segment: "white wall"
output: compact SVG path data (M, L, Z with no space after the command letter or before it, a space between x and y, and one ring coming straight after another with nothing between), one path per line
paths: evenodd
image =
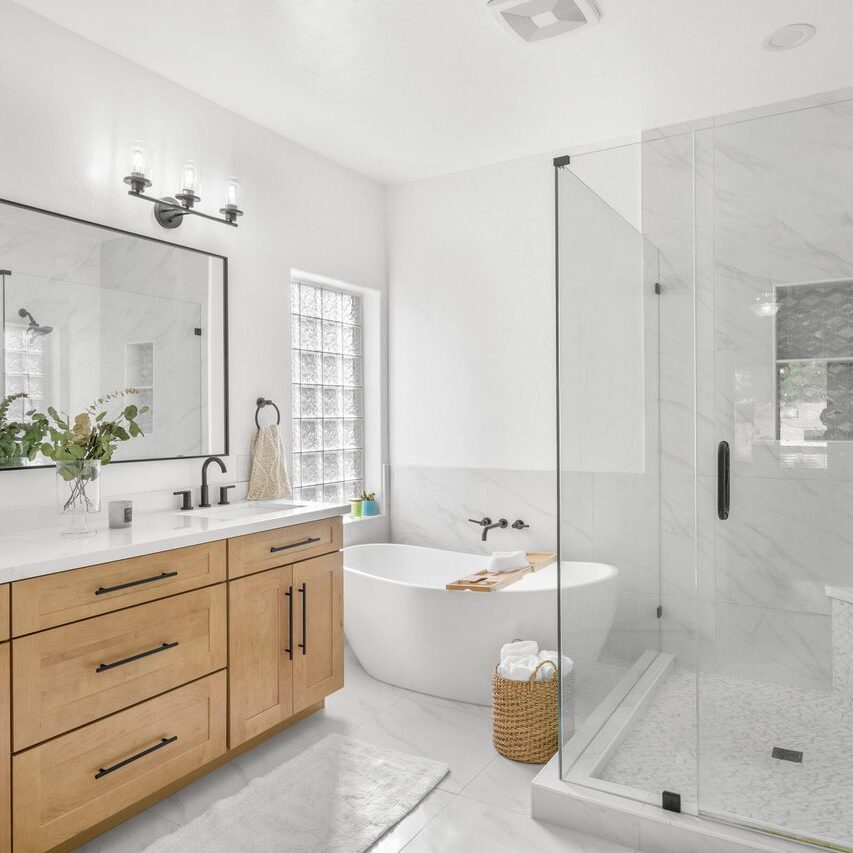
M389 195L390 358L392 454L394 465L441 465L451 467L502 468L546 470L554 464L553 224L548 221L553 178L547 158L531 158L391 188Z
M392 500L392 534L395 541L472 552L508 548L553 549L556 545L554 194L553 157L543 155L395 187L389 191L390 381ZM595 468L568 465L564 480L564 542L568 559L609 561L620 567L620 603L609 652L628 658L657 643L659 584L656 405L611 426L612 457L604 458L604 446ZM631 225L640 224L640 159L637 145L572 158L571 169ZM485 515L530 523L528 531L494 530L483 544L479 528L467 521ZM640 333L625 341L613 340L613 369L625 358L634 358L641 368L647 355ZM627 288L638 331L643 331L643 269L636 268ZM596 429L594 420L565 423L564 441L574 441ZM639 406L657 398L657 384L639 380ZM656 328L647 329L646 347L656 346ZM605 314L611 299L603 293L600 302ZM626 446L635 450L627 460L621 453ZM605 374L598 381L610 388ZM645 362L656 370L656 358Z
M0 137L0 196L127 230L179 242L229 257L230 329L231 456L227 459L229 478L245 479L256 396L272 397L286 413L290 407L289 271L296 268L385 292L386 285L385 188L244 119L5 0L0 0L0 113L8 118ZM190 217L179 230L166 232L153 223L150 206L128 197L122 181L129 139L148 140L154 155L154 193L174 193L179 163L188 158L198 161L202 166L201 210L218 210L223 179L234 173L243 179L246 213L236 230ZM107 495L156 489L164 493L199 483L199 463L190 461L120 465L106 471L103 489ZM0 509L52 503L53 471L31 472L4 472L0 477Z

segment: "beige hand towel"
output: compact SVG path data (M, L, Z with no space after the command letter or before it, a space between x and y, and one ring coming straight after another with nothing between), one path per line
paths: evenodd
M247 500L267 500L291 497L292 492L286 467L279 426L274 424L260 427L253 439L251 451L252 463Z

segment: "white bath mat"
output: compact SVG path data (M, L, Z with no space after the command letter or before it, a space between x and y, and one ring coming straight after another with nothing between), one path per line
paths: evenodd
M213 804L201 815L172 834L163 837L147 848L147 853L238 853L285 851L289 853L362 852L413 809L445 776L449 767L435 761L390 750L333 733L294 758L262 777L256 778L235 795Z

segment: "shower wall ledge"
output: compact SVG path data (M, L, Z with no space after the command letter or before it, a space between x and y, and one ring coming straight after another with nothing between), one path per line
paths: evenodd
M531 812L534 819L562 826L646 853L788 853L813 853L820 848L781 837L709 820L689 814L669 812L650 802L640 802L563 781L559 777L557 755L536 776L532 785Z
M853 587L845 587L825 586L825 592L828 597L837 600L853 604Z

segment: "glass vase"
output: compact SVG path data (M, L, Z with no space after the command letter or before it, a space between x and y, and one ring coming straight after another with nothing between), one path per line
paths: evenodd
M100 512L100 468L101 464L99 460L76 460L56 462L56 499L58 512L69 519L69 527L63 531L63 535L76 536L85 536L94 535L96 531L89 526L89 516Z

